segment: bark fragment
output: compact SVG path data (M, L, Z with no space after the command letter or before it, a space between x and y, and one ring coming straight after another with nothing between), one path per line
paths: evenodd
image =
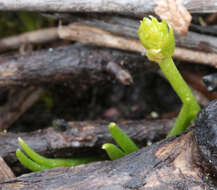
M157 5L155 8L155 13L160 16L160 18L167 21L167 23L169 23L178 34L181 34L186 35L188 31L189 26L192 18L190 14L187 10L183 5L183 1L181 0L156 0Z
M3 181L8 180L6 179L14 178L15 176L13 172L12 171L5 162L1 156L0 159L0 182Z
M106 67L106 70L112 73L122 84L127 85L131 85L129 84L133 83L133 79L129 72L125 70L120 66L117 64L113 62L109 62Z

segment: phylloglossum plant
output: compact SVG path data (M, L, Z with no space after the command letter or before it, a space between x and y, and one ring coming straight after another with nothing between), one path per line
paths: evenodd
M113 122L109 124L109 131L112 137L119 146L120 148L112 144L108 143L104 144L102 147L107 153L110 159L113 160L120 158L126 155L136 151L139 149L133 141L120 129L116 123Z
M179 97L183 104L180 112L172 130L167 136L172 136L180 133L186 129L195 118L200 109L200 107L197 102L190 89L180 74L175 65L172 58L175 48L175 41L172 27L164 21L158 22L156 18L150 16L150 18L144 18L141 22L138 32L139 38L143 45L146 49L146 54L148 58L152 61L157 62L161 69L164 74ZM20 138L18 138L19 143L26 155L19 149L16 152L17 157L20 162L27 168L33 171L39 171L52 168L64 166L68 167L88 163L94 161L102 160L102 158L92 157L69 159L47 158L42 156L38 154L33 150ZM119 147L113 144L109 143L104 144L102 147L107 153L110 159L113 160L120 158L130 153L134 152L138 150L138 148L132 140L114 123L110 123L109 127L109 131L111 135Z
M20 145L22 149L26 154L26 155L19 149L17 149L16 154L16 155L18 159L22 165L30 170L35 172L49 169L59 167L69 167L84 164L95 161L103 160L103 158L97 157L91 156L93 157L74 158L70 159L60 158L47 158L38 154L26 144L24 140L22 140L19 136L18 140ZM126 155L127 154L134 152L138 150L138 148L132 140L114 123L110 123L109 126L109 131L111 135L120 148L110 143L105 143L102 147L106 152L111 160L114 160L122 157Z
M19 149L17 149L16 154L16 155L18 159L24 167L25 167L32 171L40 171L53 168L60 167L67 167L79 165L88 163L90 162L102 160L103 159L98 157L92 156L92 157L72 158L67 159L63 158L47 158L38 154L26 144L24 140L22 140L19 136L18 140L21 147L26 154L26 155ZM26 156L27 154L28 156L28 157Z
M200 107L197 102L189 87L186 83L177 69L173 61L172 57L175 50L175 40L172 27L166 23L166 21L159 22L155 17L151 16L148 18L144 18L141 22L140 26L138 30L138 35L141 42L145 48L148 59L157 63L175 91L181 100L183 104L180 112L174 126L168 135L169 136L173 136L182 132L189 126L191 122L195 120L196 116L200 109Z

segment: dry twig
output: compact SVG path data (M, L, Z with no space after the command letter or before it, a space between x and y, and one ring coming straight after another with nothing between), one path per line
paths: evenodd
M121 66L113 62L109 62L106 67L106 69L107 71L112 73L122 84L127 85L131 85L129 84L133 83L133 79L129 72L121 67Z
M112 34L124 37L137 39L137 30L139 26L138 20L134 19L115 16L100 16L96 17L92 16L80 16L72 15L58 14L58 16L55 14L57 18L65 20L68 22L72 22L82 25L92 26L112 33ZM0 40L0 51L8 50L11 49L18 48L20 44L24 44L33 43L31 44L48 42L54 40L58 38L56 35L56 29L54 28L52 29L46 29L25 33L21 35L15 36ZM176 35L176 43L178 47L188 48L200 51L217 53L217 39L214 37L193 32L188 32L187 36L180 35ZM23 39L20 42L20 36L26 36L21 38ZM49 35L47 31L51 32L50 37Z
M12 92L8 101L4 106L0 107L0 130L6 129L10 127L11 123L12 124L26 111L38 100L43 91L41 88L31 87L29 87L25 89L21 88L16 88L11 90Z
M42 29L30 32L29 32L19 35L6 38L0 40L0 51L4 51L12 49L16 49L20 47L21 45L26 44L44 44L55 40L59 38L58 37L57 28L53 27L55 28Z
M62 16L64 18L60 18L69 22L75 22L72 24L76 24L92 26L109 32L115 35L137 39L138 39L137 32L139 25L138 19L126 18L118 16L94 16L90 17L92 16L84 17L86 16L67 15L67 17L66 17L61 14L56 17L58 18ZM201 34L193 32L187 32L189 33L185 36L181 35L176 35L176 43L178 47L180 47L192 49L206 52L210 52L217 53L217 38L216 38L212 36Z
M147 67L151 68L153 66L147 63L145 64L140 64L144 62L144 57L134 54L121 51L114 50L103 48L99 48L91 46L87 46L79 44L74 44L72 45L34 52L29 55L15 57L11 57L8 59L5 58L1 65L0 70L0 86L20 86L32 84L32 85L45 84L49 83L50 84L61 82L68 82L72 88L75 87L80 87L84 85L94 85L98 83L103 83L111 80L113 76L110 72L106 71L106 64L112 61L118 64L122 63L126 66L130 65L130 67L140 67L144 69ZM120 72L116 77L122 77Z
M120 49L130 51L145 53L145 49L144 48L138 40L120 37L112 34L104 30L98 28L85 25L73 24L70 25L65 27L61 27L58 31L59 34L61 38L75 41L79 41L85 43L89 43L94 44L100 46ZM182 48L177 48L175 49L174 58L190 62L197 63L207 64L212 66L217 67L217 54L211 53L207 53L198 51L194 51Z
M31 53L31 55L19 56L14 58L6 59L2 62L0 69L0 86L2 87L6 86L33 85L52 83L57 83L62 81L67 82L73 88L79 87L82 85L94 85L106 82L111 81L112 75L106 72L106 64L112 61L118 64L124 63L124 68L136 68L142 70L156 66L154 64L150 64L143 56L139 56L136 54L129 53L122 51L108 49L82 45L80 44L74 44L74 45L39 51ZM138 52L144 52L144 49L139 41L127 39L115 36L101 30L102 34L98 32L96 36L94 32L98 30L92 30L92 33L84 31L78 27L79 34L73 31L73 39L84 41L85 40L89 42L97 43L97 45L105 46ZM207 53L201 53L200 56L194 57L200 53L178 48L176 48L174 57L179 59L213 65L216 66L216 54L213 54L213 60L207 62ZM67 31L71 32L70 28L66 27ZM134 69L131 69L130 73L133 74ZM117 78L123 76L117 74ZM106 37L102 40L100 36ZM84 34L86 38L82 38ZM69 34L69 38L71 38L70 33ZM187 56L188 54L193 56Z

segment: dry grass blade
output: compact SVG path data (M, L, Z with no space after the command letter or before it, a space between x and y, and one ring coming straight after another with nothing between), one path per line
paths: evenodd
M26 44L44 44L55 40L59 38L58 37L57 28L53 27L55 28L42 29L30 32L29 32L15 36L10 37L6 38L0 40L0 51L6 51L12 49L16 49L20 47L21 45Z

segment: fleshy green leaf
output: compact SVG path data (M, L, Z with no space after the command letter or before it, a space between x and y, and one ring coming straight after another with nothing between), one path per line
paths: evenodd
M25 152L32 160L28 159L20 150L19 155L22 153L20 162L25 166L25 161L29 162L26 164L30 163L30 160L32 163L33 161L32 166L34 162L36 167L37 165L42 167L49 168L61 167L65 166L67 167L79 165L88 163L90 162L102 160L102 158L94 156L90 157L76 158L69 159L53 158L54 159L47 158L42 156L37 153L32 149L19 137L18 140L20 145ZM21 159L24 158L24 160Z
M113 138L116 142L123 150L124 152L128 154L134 152L138 150L138 148L135 144L115 123L110 123L109 126L109 131Z
M107 152L108 155L111 160L115 160L120 158L126 155L124 152L114 145L109 143L107 143L103 145L102 148L103 149Z
M35 171L40 171L44 170L49 169L49 167L43 166L36 163L24 155L20 149L17 149L16 154L17 157L21 164L25 167L32 171L37 172Z

